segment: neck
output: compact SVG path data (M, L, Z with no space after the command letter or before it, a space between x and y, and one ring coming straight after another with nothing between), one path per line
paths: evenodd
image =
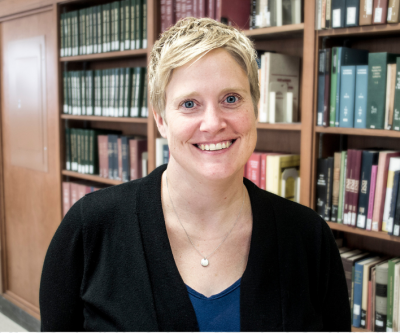
M168 208L171 199L182 223L186 225L191 224L206 230L220 229L221 224L231 225L233 217L237 216L242 205L245 188L243 184L243 168L230 177L218 181L212 180L208 180L192 174L183 169L171 156L167 169L163 176L163 201L167 203L167 208L173 211L172 206ZM168 189L166 185L166 175L168 178Z

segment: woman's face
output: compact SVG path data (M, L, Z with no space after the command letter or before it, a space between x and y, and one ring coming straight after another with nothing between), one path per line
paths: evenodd
M208 180L217 180L227 178L241 171L254 149L257 141L256 120L250 90L249 80L245 72L227 51L219 48L208 53L197 61L193 61L174 70L166 91L166 104L165 121L155 113L158 128L163 136L167 137L171 156L183 169L196 177L200 176Z

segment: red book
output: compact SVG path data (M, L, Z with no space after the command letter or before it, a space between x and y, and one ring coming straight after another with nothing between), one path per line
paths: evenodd
M344 207L343 220L343 224L348 225L350 224L350 213L349 215L350 207L350 202L352 183L353 176L352 174L353 170L352 166L353 160L353 150L348 150L347 156L346 175L345 192Z
M186 17L193 17L194 15L193 8L194 10L194 5L193 0L185 0L186 2Z
M187 1L185 0L174 0L174 8L175 18L174 22L176 23L178 20L182 18L182 1Z
M213 13L215 19L220 22L237 27L241 29L249 29L250 13L250 2L242 0L206 0L209 2L208 7L215 8L215 11ZM208 14L209 17L213 18L209 12Z
M88 194L92 192L92 188L94 188L90 186L86 186L86 194Z
M82 184L78 184L78 200L85 196L86 194L86 186Z
M387 19L388 0L374 0L373 9L372 25L373 24L385 24Z
M63 216L65 216L71 206L71 183L69 182L64 182L62 183L63 195Z
M173 0L166 0L166 6L165 21L165 25L166 27L164 31L166 30L174 24L175 20L174 11L174 7Z
M160 7L161 25L161 32L164 32L167 28L166 8L166 0L160 0Z
M71 207L77 202L79 198L78 195L79 188L79 184L75 183L70 183L71 195Z
M352 196L351 219L351 226L355 228L356 226L357 214L358 206L359 190L360 174L361 170L362 150L354 150L353 155L354 153L354 159L353 166L354 164L354 169L353 176L354 174L353 182L353 186L351 194Z
M142 153L147 151L147 140L133 139L129 140L130 163L130 180L133 180L138 179L142 177Z
M108 155L108 139L107 135L98 135L98 144L99 164L99 174L101 177L108 178L108 160L109 162Z
M117 139L118 153L118 180L122 180L122 145L121 138L119 138Z
M199 16L199 0L192 0L193 12L193 17L194 17L198 18Z
M388 171L390 159L392 157L400 157L400 152L386 151L379 152L378 170L376 182L375 193L374 207L373 211L372 226L372 231L382 231L382 223L384 207L386 192Z
M261 160L261 155L258 153L253 152L247 163L246 178L250 180L258 186L260 187L260 180Z
M266 168L267 154L263 153L261 153L260 156L260 183L259 187L264 190L266 190Z
M215 4L216 0L206 0L207 2L207 14L206 12L207 17L214 19L215 19L216 15L215 14Z
M206 5L207 3L205 2L209 0L198 0L199 8L198 14L200 18L206 17Z

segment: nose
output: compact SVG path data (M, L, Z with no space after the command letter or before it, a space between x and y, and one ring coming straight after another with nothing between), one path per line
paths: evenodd
M226 128L226 120L225 122L223 111L219 109L218 104L209 102L207 105L202 115L202 119L200 127L200 131L207 132L211 134L215 134Z

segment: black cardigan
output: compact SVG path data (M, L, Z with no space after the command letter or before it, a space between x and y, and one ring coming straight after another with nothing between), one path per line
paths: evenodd
M161 177L166 165L158 168L145 178L91 193L81 199L70 209L53 237L45 258L40 288L41 331L199 331L196 317L185 285L175 264L166 231L161 202ZM351 331L349 300L345 277L339 253L330 228L320 216L312 210L260 189L245 178L245 183L250 197L253 216L253 227L250 250L247 266L241 281L240 301L241 331Z

